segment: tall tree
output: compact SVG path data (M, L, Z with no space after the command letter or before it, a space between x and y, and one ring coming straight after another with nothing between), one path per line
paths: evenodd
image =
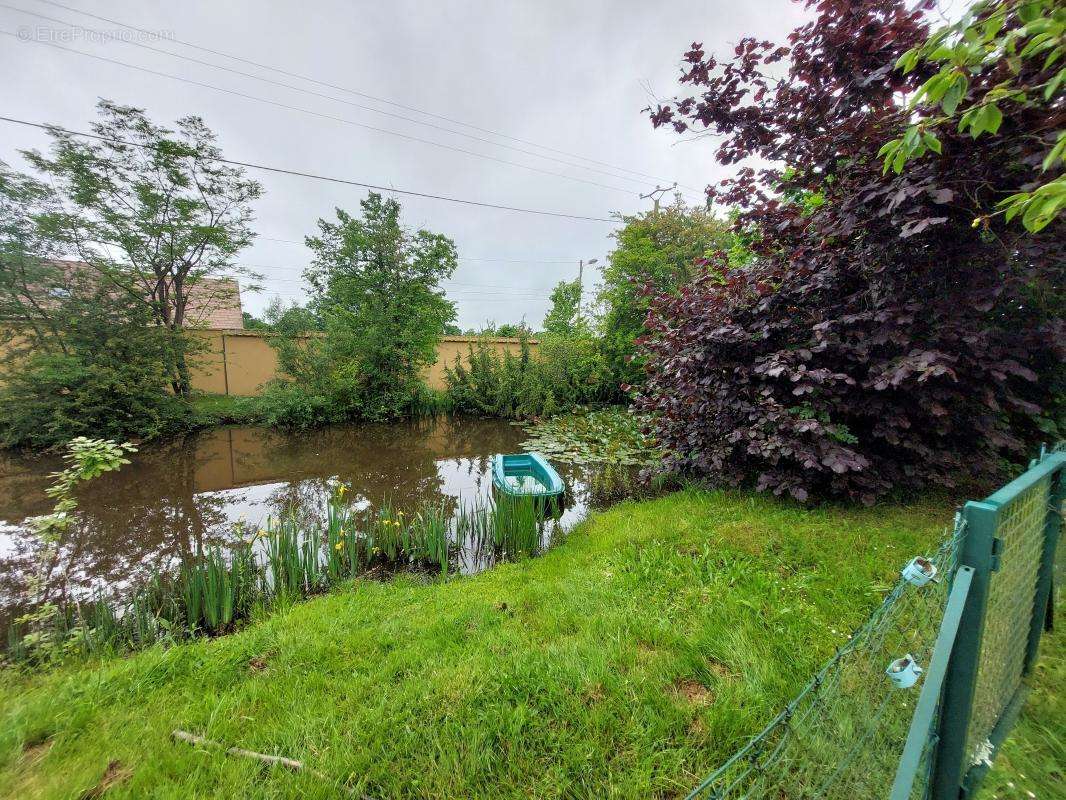
M649 212L619 217L624 226L612 234L617 246L609 255L597 297L603 309L602 329L605 357L617 384L640 384L644 368L639 358L634 359L636 349L635 340L646 332L644 325L651 293L673 293L690 282L713 252L730 248L734 240L727 224L705 208L689 208L678 196L672 204Z
M0 336L5 352L0 364L0 445L48 447L81 435L147 438L169 430L179 423L185 407L167 390L167 368L181 344L168 329L153 325L148 305L85 274L62 269L53 259L63 255L71 222L48 187L0 164Z
M455 315L454 305L447 300L439 283L450 276L458 265L455 244L445 236L425 230L411 231L400 225L401 206L396 201L372 192L361 204L361 214L357 217L337 208L335 221L319 219L318 234L305 239L315 258L304 274L312 291L311 312L320 320L325 336L298 343L284 337L278 341L283 369L321 397L332 397L346 416L381 418L401 413L421 385L421 372L436 360L436 344Z
M582 286L580 281L576 279L572 281L559 281L550 294L551 307L545 317L543 324L543 328L546 333L558 335L570 335L582 324L581 312Z
M10 323L0 329L0 339L10 344L17 340L22 345L11 350L62 349L63 344L55 317L55 295L68 291L69 277L51 261L63 254L59 205L51 189L34 178L14 171L6 164L0 161L0 322Z
M1054 405L1061 400L1064 332L1062 318L1066 231L1059 215L1037 233L987 214L1028 180L1039 180L1050 131L1061 121L1061 104L1029 105L992 137L941 126L939 158L917 158L899 174L883 167L883 142L907 137L915 117L899 103L940 71L939 65L916 63L909 73L896 66L902 56L928 40L927 2L912 6L898 0L817 0L817 18L793 32L785 46L746 36L722 62L694 43L681 80L695 92L650 111L654 125L719 134L717 159L727 165L754 160L710 193L740 211L736 224L752 237L753 261L732 269L723 255L679 296L662 296L654 308L645 353L649 374L638 406L655 414L660 439L672 450L674 468L806 499L817 495L872 501L894 487L952 486L960 478L992 477L1005 458L1021 459L1034 439L1055 433ZM964 108L982 104L1014 67L1014 57L1004 52L958 68L965 82L952 80ZM1022 19L1006 22L1019 32Z
M220 275L255 275L237 264L236 255L253 241L251 203L262 194L262 187L239 168L224 163L215 136L196 115L178 119L175 131L151 122L144 110L103 100L97 105L101 118L90 126L97 139L83 140L56 127L51 132L53 141L50 158L35 151L24 153L30 162L56 180L58 190L69 199L80 216L80 223L73 233L77 253L101 281L149 307L155 324L178 332L186 326L190 293L207 278ZM174 391L187 395L191 382L184 350L179 350L170 368Z

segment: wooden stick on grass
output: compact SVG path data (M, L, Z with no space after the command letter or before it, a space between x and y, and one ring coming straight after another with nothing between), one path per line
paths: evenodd
M227 755L249 758L273 765L283 766L294 771L304 771L326 782L335 783L331 778L321 772L305 767L301 761L284 757L265 754L236 747L226 747L221 743L180 729L176 729L172 731L172 738L194 745L203 746L224 750ZM362 800L370 800L364 794ZM344 787L348 792L352 791Z
M271 764L284 766L294 771L300 771L304 769L303 762L292 759L260 753L235 747L225 748L225 752L230 755L251 758ZM225 747L221 743L207 739L201 736L176 728L171 735L176 739L190 744L220 748ZM321 777L325 776L312 770L308 771Z
M327 775L317 770L305 767L303 762L297 762L295 758L288 758L278 755L271 755L241 748L228 748L220 742L175 728L171 734L176 740L199 746L225 750L227 755L238 755L244 758L253 758L257 761L282 767L287 767L294 772L306 772L323 781L337 785L352 795L352 789L339 784ZM372 800L365 795L360 795L360 800Z

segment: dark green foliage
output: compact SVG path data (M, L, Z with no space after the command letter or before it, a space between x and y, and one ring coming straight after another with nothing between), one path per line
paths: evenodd
M243 328L247 330L270 330L271 326L269 322L259 318L247 311L242 311Z
M318 220L319 234L306 239L316 258L305 274L314 296L308 309L286 309L273 324L280 335L273 340L282 370L290 377L268 388L259 404L269 424L304 427L350 419L383 420L407 413L422 391L421 373L436 359L436 344L456 312L438 285L454 271L457 261L454 244L446 237L423 230L412 232L400 226L400 204L372 192L361 204L360 218L337 209L337 221Z
M345 393L343 385L306 387L292 381L274 381L267 385L261 394L252 400L255 417L267 426L289 428L311 428L336 423L359 415L359 410Z
M0 378L0 444L7 447L48 448L82 435L115 439L148 439L178 430L186 424L189 407L170 392L170 374L167 367L176 353L185 352L186 343L179 333L153 325L145 307L99 291L82 295L76 290L61 302L52 316L63 333L32 339L32 350L16 348L3 363Z
M511 338L531 337L535 334L524 319L517 323L505 323L497 325L494 321L489 320L479 329L469 329L465 335L472 336Z
M238 264L237 255L253 241L251 204L263 193L261 185L245 177L243 169L224 163L213 133L196 115L178 119L175 130L155 124L142 109L101 100L97 107L101 118L90 126L97 139L77 138L58 128L50 131L53 140L50 158L31 150L23 153L32 164L54 181L72 212L66 219L65 239L99 284L120 288L143 305L157 325L177 331L198 321L186 319L191 291L213 276L254 275ZM175 392L186 396L191 390L186 352L178 349L167 364Z
M66 284L68 279L51 260L63 256L62 232L66 227L62 222L59 200L48 186L29 176L11 170L6 163L0 160L0 324L0 343L19 334L17 328L26 327L30 335L39 338L56 333L48 314L50 293Z
M162 325L140 288L137 271L116 266L105 274L91 265L55 261L73 247L73 233L83 223L62 212L63 205L49 186L0 166L0 344L5 352L0 363L0 446L46 448L82 435L120 439L147 439L179 430L190 422L188 407L174 398L175 376L197 347L175 326Z
M518 338L524 336L531 336L532 332L524 321L519 323L507 323L497 326L494 333L495 336L509 338ZM492 335L486 331L485 335Z
M578 326L582 323L581 314L582 284L578 279L571 281L560 281L553 289L550 295L550 299L552 304L543 322L544 333L564 336L574 334Z
M469 348L466 364L458 356L453 366L446 368L447 395L455 411L481 415L517 418L547 416L585 404L601 402L610 397L611 389L596 339L588 333L572 336L545 335L540 341L535 357L524 337L518 356L506 350L502 354L485 340Z
M286 305L280 298L276 297L269 304L264 314L264 322L268 329L280 334L293 335L305 334L312 331L321 331L323 327L323 320L311 305L301 305L295 302Z

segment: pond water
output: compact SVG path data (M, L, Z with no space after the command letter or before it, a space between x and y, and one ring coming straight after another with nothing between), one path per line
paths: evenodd
M346 500L371 514L385 502L395 510L415 510L428 502L451 509L491 497L491 458L495 453L521 452L524 430L501 420L443 418L431 420L375 425L346 425L293 433L253 427L222 428L142 448L120 472L107 474L82 488L78 517L51 568L53 597L60 600L89 597L97 593L116 596L201 549L234 541L243 528L254 531L269 518L292 512L309 521L320 521L327 500L339 484L347 486ZM61 467L59 459L0 455L0 625L5 626L15 610L29 571L35 568L36 539L26 525L27 518L50 512L51 503L45 494L51 472ZM584 515L588 502L587 477L580 468L555 463L569 490L557 527L567 529ZM485 565L475 558L458 566L470 572Z

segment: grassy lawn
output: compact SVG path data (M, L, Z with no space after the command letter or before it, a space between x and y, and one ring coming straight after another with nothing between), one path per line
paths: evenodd
M763 497L691 490L653 501L623 504L594 517L546 556L444 583L402 578L390 583L360 581L270 616L238 634L36 676L0 674L0 794L9 797L88 797L108 770L113 780L106 797L337 797L336 780L372 797L636 797L681 795L770 718L871 609L907 559L937 540L952 511L949 502L933 500L868 509L805 509ZM330 779L298 774L170 741L176 727L231 745L298 758ZM1047 744L1009 750L1010 764L1022 771L1048 761Z

